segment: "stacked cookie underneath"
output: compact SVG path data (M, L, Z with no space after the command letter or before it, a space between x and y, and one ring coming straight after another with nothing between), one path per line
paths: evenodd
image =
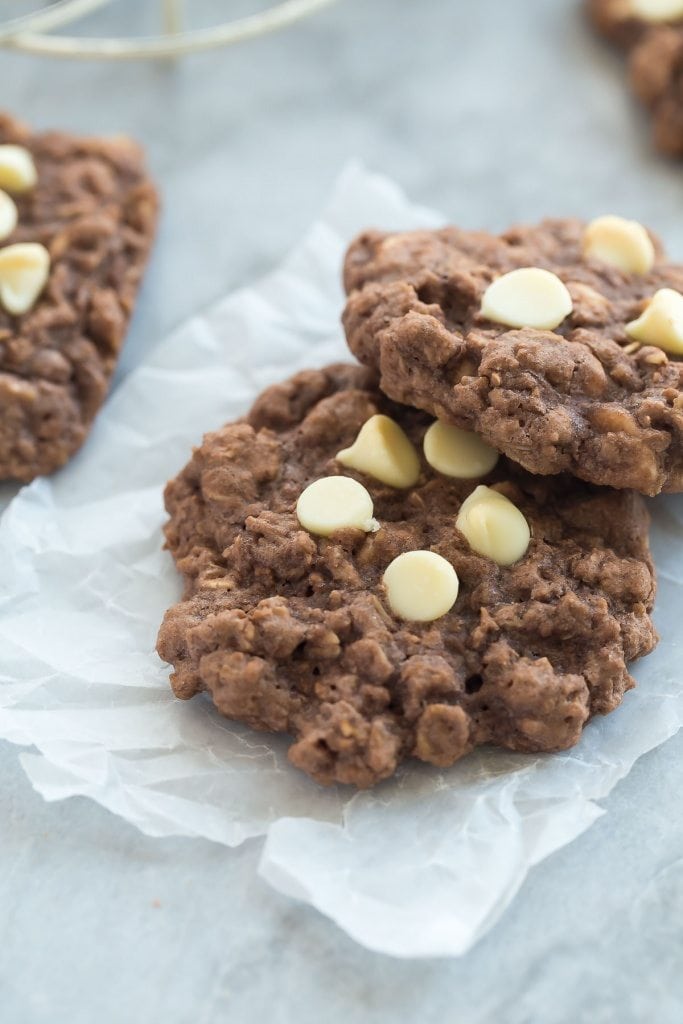
M167 544L185 581L183 600L167 612L159 634L158 653L173 666L173 691L185 699L205 690L222 714L260 729L291 734L290 760L320 782L369 786L390 776L402 761L413 757L445 769L481 743L527 752L557 751L574 745L591 716L614 711L633 682L627 664L652 650L657 638L650 616L655 589L644 494L683 489L682 427L683 269L667 264L659 243L638 223L607 216L589 224L555 220L496 236L454 229L402 234L363 233L349 248L344 273L349 298L343 317L350 349L365 366L343 364L299 374L263 393L245 418L207 435L184 470L167 486Z
M627 52L631 88L651 112L655 145L664 153L677 157L683 156L683 0L587 0L589 14L598 31Z

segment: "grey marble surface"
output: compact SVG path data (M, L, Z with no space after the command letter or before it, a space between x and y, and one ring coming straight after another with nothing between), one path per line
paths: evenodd
M39 126L135 134L145 142L164 195L165 212L157 251L122 364L124 374L174 325L224 293L272 267L313 219L342 163L354 155L398 180L415 200L441 208L463 225L495 227L545 214L619 212L640 218L660 231L674 255L683 258L681 223L682 168L660 161L649 147L646 122L625 91L621 63L586 31L575 0L342 0L336 7L284 34L173 66L66 64L0 53L1 104ZM10 745L0 745L0 1020L5 1024L115 1024L312 1021L441 1024L591 1024L678 1023L683 1017L683 733L641 760L604 804L606 813L588 833L535 869L501 923L464 959L404 963L364 951L322 917L275 894L255 876L256 844L233 851L202 841L150 840L85 799L49 806L31 791ZM152 21L143 4L123 3L90 19L94 32ZM204 14L226 10L218 2L198 5Z

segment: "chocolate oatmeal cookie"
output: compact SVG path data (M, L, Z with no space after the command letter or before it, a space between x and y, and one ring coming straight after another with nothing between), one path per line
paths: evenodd
M683 157L683 19L678 27L668 27L652 30L634 47L629 60L629 73L633 90L651 111L655 145L663 152L674 157Z
M391 775L402 760L411 756L444 768L480 744L491 743L516 751L556 751L576 744L589 717L614 710L633 683L626 664L652 650L657 638L650 618L655 582L647 543L648 516L641 498L631 491L597 489L568 477L533 477L468 436L439 425L422 448L432 420L422 412L393 404L378 390L370 370L338 364L321 371L307 371L265 391L245 418L207 436L183 471L166 486L167 544L185 581L184 599L167 612L159 634L158 653L173 666L172 686L182 699L206 690L221 713L259 729L293 734L290 760L323 784L342 782L365 788ZM323 500L345 490L346 501Z
M683 267L668 264L658 243L638 223L605 216L587 226L576 220L548 220L535 227L516 227L499 236L450 228L395 234L367 231L357 238L348 251L343 274L348 297L343 319L350 348L360 361L380 372L380 386L391 399L415 406L466 429L476 430L488 443L535 474L554 474L566 471L590 482L647 493L683 490Z
M589 0L588 7L589 13L598 30L614 42L629 51L629 77L633 90L651 112L655 145L665 154L678 157L683 156L683 0Z
M107 391L125 335L152 241L157 213L157 194L145 171L141 150L128 138L82 139L59 133L34 134L7 115L0 118L0 477L27 481L60 467L82 444Z

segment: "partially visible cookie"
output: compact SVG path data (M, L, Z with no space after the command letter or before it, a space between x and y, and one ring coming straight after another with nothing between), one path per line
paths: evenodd
M588 9L593 21L599 30L610 39L629 51L629 76L633 90L651 112L655 145L663 152L672 156L683 157L683 0L589 0Z
M259 729L292 734L291 761L322 783L344 782L365 788L389 776L410 756L444 768L484 742L519 751L554 751L576 744L589 717L614 710L633 683L626 664L652 650L657 638L650 618L655 580L648 548L648 515L640 496L596 488L569 478L532 477L470 436L434 424L426 414L391 403L377 388L371 373L361 367L340 365L302 373L265 391L246 418L207 435L184 470L166 488L167 544L185 581L184 599L167 612L157 640L160 656L173 666L173 691L184 699L206 690L221 713Z
M8 116L0 116L0 439L0 477L27 481L60 467L80 447L107 392L129 322L154 235L158 206L155 188L147 175L140 147L127 138L83 139L61 133L35 134Z
M679 26L654 29L644 35L641 41L633 48L629 60L629 70L631 83L635 92L651 112L655 145L663 152L674 157L683 157L683 21Z
M344 281L349 296L343 318L349 346L359 360L379 372L381 388L392 398L479 433L486 442L535 474L567 472L596 484L635 489L647 494L683 489L683 267L669 264L655 238L634 222L607 216L587 225L575 220L547 220L536 227L516 227L499 236L450 228L395 234L367 231L352 244L345 260ZM661 303L671 307L657 326Z
M651 28L674 24L683 20L683 0L586 0L586 5L590 18L601 33L620 46L629 47L636 44Z

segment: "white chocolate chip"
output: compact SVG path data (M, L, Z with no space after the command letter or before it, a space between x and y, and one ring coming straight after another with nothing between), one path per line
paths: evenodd
M17 225L18 215L16 205L10 196L5 192L0 189L0 241L3 241L11 235Z
M394 614L401 619L422 622L432 621L446 614L453 606L457 598L459 587L458 577L451 563L437 553L425 549L401 554L391 562L384 573L383 580L389 604Z
M492 321L516 328L526 327L553 330L571 313L573 308L571 296L563 282L554 274L544 269L532 267L518 269L502 275L490 284L483 296L481 310L482 315Z
M306 487L299 497L296 508L297 517L302 526L311 533L322 536L328 536L338 530L345 528L356 528L368 532L374 532L379 529L379 525L373 517L373 500L364 486L352 478L341 476L332 476L319 479Z
M585 229L582 248L584 257L600 260L628 273L647 274L651 269L655 260L655 251L653 243L645 228L638 222L611 215L606 215L593 220Z
M0 148L0 187L18 193L29 190L37 184L37 173L34 161L30 152L22 146L10 144L2 144Z
M373 416L364 424L352 446L339 452L335 458L343 465L369 475L394 488L410 488L417 482L420 474L420 464L419 457L412 443L400 426L388 416L378 414Z
M18 243L0 249L0 302L9 314L17 316L25 314L32 308L48 280L50 264L50 256L48 250L40 243Z
M683 0L630 0L630 7L633 14L651 22L661 22L672 21L683 17Z
M639 318L626 325L626 332L629 337L645 345L651 345L676 355L683 354L683 295L673 289L663 288L656 292Z
M502 566L508 566L519 560L527 551L530 540L530 531L529 526L523 514L508 498L491 488L481 485L470 494L461 507L456 522L457 528L466 538L473 550Z
M469 479L483 477L492 470L498 461L499 454L476 434L437 420L428 429L424 438L424 451L425 457L430 466L444 475L460 479Z

